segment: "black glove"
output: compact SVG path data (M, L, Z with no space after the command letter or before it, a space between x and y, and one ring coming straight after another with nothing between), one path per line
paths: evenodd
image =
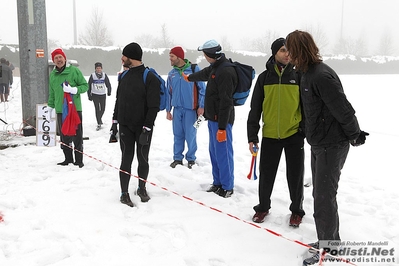
M113 123L110 130L110 136L109 143L117 142L117 138L116 136L118 131L117 127L117 123Z
M361 131L357 139L350 141L351 145L356 147L357 146L363 145L365 143L366 137L367 135L368 137L369 133L362 131Z
M139 144L144 145L142 146L147 145L149 145L150 140L150 136L151 132L147 130L144 128L143 128L139 138Z
M110 130L110 134L112 135L116 135L118 131L117 126L118 123L113 123Z

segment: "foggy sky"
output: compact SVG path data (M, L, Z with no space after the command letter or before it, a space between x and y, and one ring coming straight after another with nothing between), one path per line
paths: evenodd
M399 37L396 29L399 24L399 0L381 0L377 1L359 0L288 0L284 1L228 0L175 1L163 0L141 1L135 0L76 0L78 36L84 33L92 13L92 8L97 7L102 13L115 46L123 46L133 41L139 36L145 34L161 36L161 25L165 23L169 35L176 45L180 45L187 49L195 49L210 38L220 41L224 38L230 43L233 49L242 49L243 40L255 39L263 35L268 31L276 32L280 36L284 37L290 32L297 29L320 28L328 38L331 48L341 35L354 39L362 37L366 42L371 53L377 49L382 34L386 32L392 36L395 46L399 48ZM74 39L73 28L73 0L46 0L47 38L58 41L62 45L73 44ZM17 0L0 0L2 24L0 32L0 43L18 44ZM397 48L395 55L399 52ZM4 20L8 21L5 25Z

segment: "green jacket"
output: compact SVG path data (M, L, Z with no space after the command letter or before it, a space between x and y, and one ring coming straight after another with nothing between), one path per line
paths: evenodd
M267 69L259 75L253 91L251 102L251 109L248 116L247 125L248 142L259 142L258 136L258 132L260 128L259 121L262 115L262 137L277 139L284 139L293 135L298 132L302 119L300 99L299 82L298 76L290 63L281 72L272 58L266 65Z
M63 105L64 93L62 84L66 81L70 84L71 87L77 87L78 89L77 93L73 95L74 103L77 111L82 111L81 97L80 95L87 92L88 88L88 84L86 80L80 70L76 66L69 65L60 73L56 68L50 73L49 84L49 93L48 106L56 109L56 113L62 113Z

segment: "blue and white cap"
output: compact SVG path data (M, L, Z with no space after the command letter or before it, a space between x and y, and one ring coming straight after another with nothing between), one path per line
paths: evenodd
M218 42L212 39L206 42L202 45L198 47L198 51L203 51L208 57L215 58L219 57L222 53L222 48Z

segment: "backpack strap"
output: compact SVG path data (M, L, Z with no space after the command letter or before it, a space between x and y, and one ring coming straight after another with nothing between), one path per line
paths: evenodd
M148 75L149 69L146 67L143 74L143 79L145 85L146 83L146 79Z
M118 80L119 81L122 79L129 70L127 70L129 69L125 70L119 75Z
M197 64L191 64L191 68L192 72L193 73L197 72L195 71Z
M195 97L194 102L196 106L194 106L194 110L198 109L199 107L199 88L197 82L194 82L194 93ZM197 64L191 64L191 63L190 61L192 73L195 73L196 68Z

